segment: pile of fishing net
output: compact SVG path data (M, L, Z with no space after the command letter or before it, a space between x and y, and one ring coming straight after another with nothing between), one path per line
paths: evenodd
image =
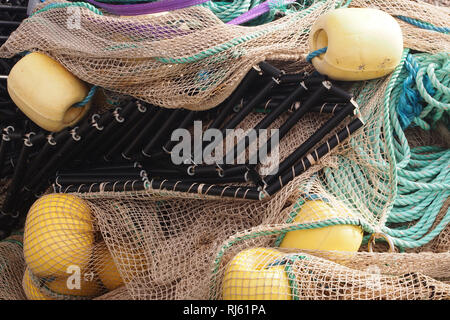
M450 215L448 211L450 190L448 135L449 98L448 81L450 36L448 31L449 9L418 1L354 0L346 4L352 7L376 7L396 17L402 29L405 50L400 64L392 74L380 79L353 83L351 90L365 125L346 142L269 198L258 201L158 190L74 193L69 195L48 193L33 205L27 218L24 239L17 233L0 243L0 299L122 299L450 299ZM196 6L158 15L118 18L85 3L52 1L40 5L0 49L0 56L9 57L24 51L42 51L58 61L79 78L89 83L117 93L126 94L165 108L210 109L225 100L254 65L265 60L288 72L312 71L305 59L309 29L320 15L344 4L339 1L314 1L307 7L265 24L247 27L226 25L206 7ZM359 252L323 251L320 242L308 250L287 248L286 242L291 232L301 232L305 239L320 231L330 236L342 230L358 243ZM279 143L285 157L310 136L327 117L307 116ZM68 5L80 8L82 29L67 30ZM259 117L255 113L241 124L244 129L252 128ZM375 252L371 239L381 237L377 250L391 252Z

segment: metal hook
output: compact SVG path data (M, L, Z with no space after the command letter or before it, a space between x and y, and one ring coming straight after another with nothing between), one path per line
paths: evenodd
M119 107L117 108L113 111L113 115L116 121L120 123L124 122L125 120L119 113L122 108Z
M30 133L25 134L24 143L27 147L32 147L33 145L31 141L31 136L33 136L37 134L33 132L28 132Z
M99 126L97 121L100 117L100 115L98 114L93 114L91 118L91 123L93 127L100 131L102 131L104 128L104 126Z
M188 167L187 170L188 175L193 176L195 175L195 171L194 168L195 170L195 165L192 165Z
M371 236L368 243L368 250L369 252L373 252L373 245L375 244L375 240L378 239L382 238L385 239L389 246L389 251L387 252L395 252L395 246L393 242L391 237L383 233L376 232L371 235Z
M81 140L81 136L77 134L77 130L80 128L78 126L74 128L70 131L70 133L72 136L73 140L77 141Z

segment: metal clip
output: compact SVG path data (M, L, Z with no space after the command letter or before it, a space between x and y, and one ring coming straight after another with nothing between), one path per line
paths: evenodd
M55 139L54 138L54 133L52 133L48 135L47 137L47 141L50 145L54 145L53 146L57 144Z
M100 117L100 115L98 114L93 114L91 118L91 123L93 127L100 131L102 131L104 128L104 126L99 126L97 121Z
M138 109L141 113L145 113L147 110L147 108L138 101L136 103L138 107Z
M278 86L281 82L279 76L278 78L272 77L272 79Z
M165 148L165 146L162 146L163 151L168 154L171 155L171 151L170 151Z
M324 80L323 82L322 80L322 85L328 90L330 90L332 86L332 83L330 81L326 80Z
M188 175L193 176L195 175L195 171L194 168L195 170L195 165L192 165L188 167L187 170Z
M291 107L289 111L293 112L295 110L299 109L301 105L301 102L299 101L294 102L291 106Z
M254 65L256 66L253 66L253 70L254 69L259 73L257 74L262 75L263 74L261 69L258 65Z
M378 239L382 238L385 239L389 246L389 251L387 252L395 252L395 246L393 242L391 237L383 233L376 232L372 234L368 242L368 250L369 252L373 252L373 245L375 244L375 240Z
M72 136L73 140L77 141L81 140L81 135L80 137L77 133L77 129L79 128L78 126L74 128L70 131L70 133Z
M120 123L124 122L125 120L119 113L119 111L122 109L119 107L117 108L113 111L113 116L114 116L116 121Z
M309 90L304 81L301 81L300 84L305 90Z
M24 142L25 146L30 147L34 146L33 145L31 141L31 136L37 135L33 132L28 132L30 133L25 134Z
M237 113L238 112L243 108L243 104L244 100L243 97L240 101L240 104L233 107L233 111Z
M9 134L10 134L15 131L14 127L12 126L6 126L8 127L4 128L5 133L2 134L2 139L5 141L9 141L11 140L9 136Z
M219 176L219 177L223 177L225 176L224 173L223 167L222 169L219 165L216 170Z

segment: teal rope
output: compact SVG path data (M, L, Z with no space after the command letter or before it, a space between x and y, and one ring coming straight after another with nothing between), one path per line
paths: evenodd
M397 111L401 127L406 129L410 124L419 125L423 130L428 130L441 120L446 124L449 125L450 99L450 77L448 77L450 70L450 54L446 53L439 53L434 55L422 54L408 55L402 75L403 86L396 89L395 96L400 95L397 105Z
M292 9L286 10L286 13L292 14L293 18L282 24L266 28L247 35L235 38L227 42L208 49L191 56L178 58L170 57L156 57L155 60L168 64L180 64L193 63L221 53L246 42L265 35L265 34L275 32L280 29L288 27L313 12L317 8L323 4L325 0L304 0L300 5L300 9ZM238 5L232 2L218 2L210 1L201 5L211 6L212 10L219 5L232 7L220 11L216 10L216 13L224 20L230 20L239 15L233 12L242 10L243 4ZM103 13L95 7L87 3L81 2L75 2L71 3L52 3L34 13L33 15L53 9L64 8L71 6L76 6L83 7L92 11L97 14L102 15ZM249 3L253 7L264 0L240 0L240 3ZM278 12L282 9L280 4L274 3L270 14L274 15L272 11ZM266 19L265 14L261 17L255 19L251 23L256 25L261 24L261 19ZM229 55L231 56L225 58L229 59L238 58L241 56L237 51ZM350 3L348 2L343 6L346 6ZM340 6L338 2L337 7Z
M431 115L432 121L442 120L449 115L447 104L449 99L448 76L443 77L444 72L448 74L449 55L445 53L434 54L409 54L406 49L401 61L391 79L385 97L385 106L384 129L382 133L381 127L371 128L367 135L375 139L368 139L370 154L362 150L361 146L351 144L363 159L389 177L392 165L378 155L391 154L391 162L395 164L395 192L391 194L384 194L376 190L367 178L371 173L367 171L366 166L361 166L339 155L338 168L325 168L321 177L329 191L338 198L346 199L356 197L348 201L363 201L369 194L376 208L372 208L374 215L387 205L392 202L381 231L391 237L395 245L403 249L423 246L439 234L450 223L450 210L444 213L442 220L436 224L439 212L450 195L450 150L432 146L424 146L411 149L404 133L399 110L404 110L403 102L415 100L425 106L414 121L419 123ZM377 82L373 81L366 86L376 86ZM408 224L398 228L397 223ZM427 93L432 99L425 100ZM386 142L379 138L383 134ZM425 108L429 109L423 118ZM423 85L417 87L417 82Z
M211 10L219 19L226 23L248 11L258 5L266 1L267 0L243 0L221 1L212 0L199 5ZM278 13L284 15L293 13L298 10L298 5L302 10L313 4L315 0L297 0L297 6L294 10L294 4L287 4L282 0L269 3L270 11L245 24L253 27L254 26L264 24L273 21ZM99 0L99 2L107 3L126 4L147 3L157 1L155 0L151 1L147 0Z
M96 92L96 91L98 87L96 86L92 86L88 94L83 100L79 102L74 104L73 107L81 107L87 104L92 98Z
M447 34L450 33L450 28L444 27L439 27L435 26L430 23L424 22L419 20L404 16L399 15L395 17L403 21L418 27L424 29L435 31Z
M299 198L295 204L294 203L293 209L290 213L288 218L286 222L287 224L292 223L293 223L301 208L301 206L306 202L301 198ZM275 247L279 247L284 239L286 233L283 233L279 235L275 241L274 244Z
M294 255L292 256L288 256L285 263L285 271L288 278L289 287L291 288L291 292L293 300L300 300L300 296L297 284L297 279L292 267L292 266L296 261L301 260L307 259L307 255Z
M280 29L290 27L292 24L294 28L296 22L301 19L308 15L316 9L321 3L321 0L305 10L302 10L291 19L287 21L283 24L279 24L275 26L269 27L263 30L256 31L256 32L247 34L244 36L237 37L227 42L205 50L195 54L191 56L178 58L166 57L156 57L155 59L161 63L174 64L180 64L193 63L210 57L219 54L236 46L246 42L260 37L266 34L275 32Z
M327 51L327 47L324 47L308 54L306 58L306 61L309 63L311 63L312 59L326 52Z
M20 241L13 239L4 239L6 240L2 240L2 242L6 242L15 244L21 247L22 249L23 247L23 243Z
M224 22L230 21L253 8L263 2L262 0L235 0L230 2L222 1L209 1L200 5L209 9L220 19ZM267 17L270 15L264 14L265 18L262 23L273 21L273 17Z
M358 145L355 139L350 139L350 144L365 162L363 166L344 156L337 155L338 162L335 168L324 168L319 177L323 182L323 186L338 199L344 199L357 208L358 203L365 203L370 196L371 204L369 209L375 218L380 219L381 231L392 238L393 243L402 251L406 248L415 248L427 244L439 234L450 222L450 209L445 212L442 219L437 223L437 217L444 203L450 195L450 150L432 146L423 146L416 148L410 148L399 119L397 108L404 89L403 83L413 72L415 78L420 75L419 70L434 68L436 75L440 74L435 61L442 58L442 54L426 56L423 61L427 61L427 65L407 69L407 64L414 65L415 63L409 55L409 49L405 49L399 64L392 75L383 100L383 116L380 122L363 128L367 135L367 146ZM277 235L276 244L280 243L284 234L291 231L326 227L336 225L360 225L369 235L364 237L365 244L375 228L364 219L329 219L318 223L296 224L277 230L259 231L232 238L221 247L216 257L212 272L211 297L214 296L214 283L224 253L238 242L258 237ZM441 91L439 102L434 104L435 108L439 107L447 94L444 80L435 81L430 74L428 90L425 84L419 91ZM361 106L380 83L378 79L364 83L357 101ZM377 170L382 181L387 181L383 187L375 187L368 178L374 173L367 170L368 165ZM288 220L291 224L303 202L300 200L293 208ZM289 281L294 281L291 270L287 269ZM386 209L388 213L384 221L381 215ZM406 226L398 227L396 223L406 223ZM446 65L448 57L445 62L438 65Z
M374 228L363 219L347 218L330 218L322 221L307 223L299 223L283 227L277 230L273 230L255 231L247 233L244 235L234 237L222 246L219 250L214 261L211 277L211 289L210 294L212 299L214 296L214 285L217 279L216 279L222 259L226 251L234 245L243 241L266 236L281 235L291 231L314 229L337 225L352 225L359 226L371 233L375 232Z
M110 3L115 4L113 3L120 4L129 4L144 3L155 2L159 0L148 1L150 0L98 0L98 2L106 3Z
M103 13L98 9L94 6L88 3L82 2L73 2L69 3L52 3L39 10L35 12L30 15L30 18L40 13L48 11L52 9L64 8L76 6L74 7L80 7L85 8L99 15L103 15Z

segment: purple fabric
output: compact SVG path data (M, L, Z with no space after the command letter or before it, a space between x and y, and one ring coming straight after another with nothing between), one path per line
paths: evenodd
M228 22L226 23L228 24L239 25L256 18L260 16L265 13L269 12L271 8L270 9L270 4L275 1L271 0L269 0L254 7L248 11ZM295 2L295 0L283 0L284 4L289 4ZM281 1L279 0L274 0L277 1Z
M128 16L155 13L180 9L187 7L197 5L206 2L210 0L165 0L149 3L135 4L115 5L98 2L94 0L84 0L96 6L104 9L113 14L120 15L124 15Z

